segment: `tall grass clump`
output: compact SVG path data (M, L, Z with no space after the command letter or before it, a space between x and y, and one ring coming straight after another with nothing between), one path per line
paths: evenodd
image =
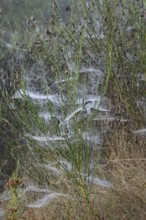
M7 48L12 61L10 71L6 65L1 68L9 74L8 79L3 79L1 93L1 109L1 122L9 125L7 129L0 129L1 139L13 159L16 168L6 185L11 198L6 207L6 215L7 219L93 219L145 219L146 215L145 204L145 113L145 44L145 7L143 1L127 1L105 0L97 2L93 1L76 1L72 4L66 5L64 10L67 14L66 21L61 18L61 8L57 1L53 1L52 12L45 23L33 16L33 11L28 11L32 16L28 18L22 35L18 31L12 32L8 42L3 43ZM0 59L7 63L6 56ZM15 79L9 84L11 76Z

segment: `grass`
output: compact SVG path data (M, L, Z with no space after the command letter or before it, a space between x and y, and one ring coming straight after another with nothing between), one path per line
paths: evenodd
M23 37L17 30L10 39L8 52L9 62L8 67L2 54L1 58L4 71L14 76L1 88L1 126L6 128L0 130L0 139L15 160L17 169L10 178L7 185L11 198L6 207L6 217L10 220L17 220L34 219L38 220L57 219L97 219L102 220L131 219L146 219L145 198L146 185L145 180L146 175L145 170L146 153L145 148L146 141L145 136L136 135L133 131L145 127L145 108L137 104L145 101L145 81L139 80L142 74L144 77L146 56L145 49L145 21L144 14L145 9L141 1L111 1L105 0L98 3L93 1L87 6L84 1L77 1L75 4L78 16L71 15L71 22L65 23L58 18L58 6L54 3L54 11L47 24L43 24L35 18L30 18ZM95 85L91 77L83 77L81 71L83 67L94 67L104 74L93 79L98 81ZM85 100L90 94L100 96L97 109L92 108L90 112L86 105L91 103ZM54 98L40 103L41 95L60 95L61 103L54 104ZM49 123L44 121L39 115L41 111L52 113ZM110 113L101 112L100 107L106 102L105 95L110 107ZM21 88L23 93L21 99L11 98L17 88ZM93 141L88 142L88 137L97 137L100 132L101 144ZM106 187L100 184L98 177L103 180L107 180L113 184ZM99 120L101 116L107 117L108 114L115 119ZM55 135L63 140L51 141ZM33 101L32 97L37 94L40 98ZM78 98L83 99L81 106L77 102ZM42 135L43 141L35 140ZM48 135L50 139L44 140ZM26 90L30 90L28 96ZM82 110L77 110L79 106ZM62 118L57 118L59 114Z

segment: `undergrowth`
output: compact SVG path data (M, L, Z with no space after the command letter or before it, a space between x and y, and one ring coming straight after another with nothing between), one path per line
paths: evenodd
M97 2L93 0L88 3L84 1L77 1L72 5L65 5L65 12L71 11L69 22L60 19L60 7L57 1L53 1L53 9L48 21L44 23L32 15L27 21L22 36L18 29L11 33L8 42L3 39L1 49L8 47L5 54L8 59L1 55L1 98L1 109L0 122L3 127L0 131L0 140L15 161L16 169L6 185L11 198L7 205L6 212L7 219L16 220L33 219L37 220L58 219L97 219L101 220L128 219L146 219L145 196L146 191L145 174L145 162L146 158L145 145L145 132L142 136L134 131L145 126L145 79L146 57L145 42L146 38L145 27L145 8L144 1L129 1L105 0ZM50 114L49 119L45 120L43 118L46 112ZM93 97L97 98L92 107Z

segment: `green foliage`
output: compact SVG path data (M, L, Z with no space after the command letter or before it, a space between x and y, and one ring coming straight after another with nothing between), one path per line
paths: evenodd
M145 74L145 62L146 58L145 45L146 34L145 33L145 9L141 1L128 1L104 0L100 2L90 1L88 5L85 1L75 1L71 8L66 5L66 13L71 12L71 16L68 22L60 18L60 6L53 0L53 11L46 23L44 23L45 17L41 20L42 12L38 17L35 9L39 7L40 1L37 1L34 8L33 3L24 1L21 6L23 11L21 19L26 24L22 35L20 31L21 27L13 32L13 19L12 17L16 2L9 1L11 10L8 14L4 21L9 21L9 16L12 18L9 23L11 30L8 40L2 39L2 45L0 49L7 47L8 53L1 54L1 67L6 73L8 77L2 81L2 87L0 96L1 100L1 110L0 121L1 125L0 136L7 149L15 160L20 162L19 170L16 171L20 176L25 175L39 184L64 193L71 193L75 200L82 201L86 208L88 213L97 219L102 219L102 211L98 213L95 207L91 205L94 199L92 195L92 191L89 179L92 176L100 175L105 177L101 170L101 166L111 149L104 149L104 145L88 141L88 139L83 136L96 137L100 130L103 139L106 126L102 122L96 123L95 118L101 114L106 115L100 111L100 107L106 96L111 100L112 110L114 117L117 113L122 118L126 117L131 123L132 130L136 127L144 124L144 108L140 108L137 104L137 100L145 98L145 81L140 81L140 75ZM98 75L97 81L102 82L95 84L87 77L81 77L81 69L86 66L95 68L103 72L102 81ZM86 105L91 103L85 99L91 93L96 96L100 96L100 100L96 108L92 108L88 114ZM48 162L61 172L61 179L46 170L40 165ZM39 116L41 111L51 113L51 119L47 122ZM53 136L61 138L61 140L52 140ZM78 105L77 100L82 98L82 103ZM49 95L47 102L43 97ZM47 3L43 4L44 10ZM56 101L59 94L60 99ZM96 190L96 197L98 194L98 190ZM75 113L72 117L69 114ZM16 93L19 88L19 94ZM37 96L41 98L32 98ZM77 111L80 106L81 110ZM71 123L67 124L70 119Z

